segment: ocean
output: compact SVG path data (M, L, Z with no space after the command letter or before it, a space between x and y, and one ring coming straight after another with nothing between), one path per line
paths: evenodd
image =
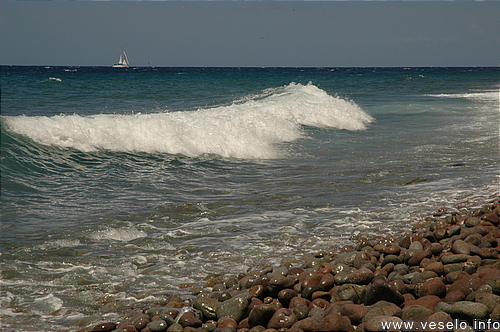
M74 331L89 323L118 318L106 304L112 301L125 305L139 301L158 301L168 295L189 295L193 286L203 286L207 277L245 272L322 251L337 252L363 238L387 240L402 235L437 211L460 212L486 203L499 195L500 68L145 68L1 66L1 266L0 315L2 331Z

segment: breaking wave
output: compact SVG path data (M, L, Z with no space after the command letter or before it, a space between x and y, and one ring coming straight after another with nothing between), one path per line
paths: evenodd
M38 143L65 148L72 148L87 152L102 150L121 152L138 152L180 154L193 157L205 154L216 154L223 157L246 158L274 158L281 155L276 144L293 141L304 136L302 126L351 130L364 130L373 119L355 103L329 94L310 83L306 85L292 83L283 87L268 89L257 95L233 102L231 105L187 111L144 114L104 114L89 116L75 115L39 116L3 116L3 121L10 132L25 136Z

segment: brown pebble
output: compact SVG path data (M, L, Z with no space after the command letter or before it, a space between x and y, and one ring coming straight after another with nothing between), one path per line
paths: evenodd
M362 304L349 304L349 303L342 306L340 311L340 315L348 317L353 325L358 325L362 323L362 321L363 317L367 314L370 309L370 308Z
M465 276L464 274L464 276L457 280L452 284L448 287L448 292L450 292L456 290L461 291L466 296L475 291L481 286L484 284L483 280L482 280L476 276L471 275Z
M378 269L374 271L374 277L381 276L387 277L388 275L388 273L386 269L380 268L382 269Z
M467 261L467 259L471 256L464 254L451 254L449 255L445 255L441 256L441 262L444 264L450 264L463 262Z
M457 240L453 243L452 248L453 253L457 254L461 254L470 255L470 251L469 244L462 240Z
M424 270L425 271L430 271L435 272L438 276L443 274L444 272L444 265L440 262L433 262L425 267Z
M226 317L221 317L217 322L217 326L218 328L229 327L236 329L238 328L238 324L234 319Z
M270 328L278 329L289 328L294 324L297 322L297 318L295 314L294 314L292 310L285 308L281 308L276 311L271 318L269 322L267 327Z
M278 293L278 299L280 302L284 307L288 307L289 304L291 299L297 296L297 294L293 289L287 288L282 290Z
M439 243L431 243L431 244L428 249L429 249L434 256L435 256L439 255L442 251L443 250L443 246Z
M322 299L323 298L318 298L313 300L312 300L308 308L310 310L316 307L319 308L324 309L330 306L331 304L332 303L328 300Z
M325 316L319 325L318 331L323 331L327 332L334 331L350 331L354 330L354 329L348 317L342 316L336 313L332 313Z
M409 234L400 241L399 244L402 247L408 249L411 243L417 241L421 240L421 236L417 234Z
M281 289L282 288L286 288L291 287L295 284L296 280L294 277L290 277L281 276L273 278L269 281L269 285L274 286L276 286Z
M249 290L248 289L250 296L258 298L262 298L263 294L264 294L265 288L263 285L254 285Z
M441 278L435 277L437 278L433 278L429 279L422 284L418 289L417 294L418 297L423 297L427 295L435 295L439 297L444 297L446 294L446 287Z
M93 327L92 332L108 332L112 331L116 329L116 323L111 322L107 322L105 323L101 323Z
M322 274L326 274L330 273L331 274L333 270L332 267L326 266L322 268L317 271L317 273Z
M324 274L319 283L319 286L321 286L323 290L327 291L331 289L335 284L334 280L334 276L330 273L325 273L327 274Z
M178 323L184 327L188 326L193 327L201 327L203 323L202 322L202 321L191 312L185 312L180 318L178 322Z
M480 253L479 251L479 256L484 259L498 259L498 252L496 248L481 248Z
M304 298L300 297L294 297L290 302L289 308L294 308L298 306L303 306L307 307L310 305L310 301Z
M250 327L261 325L262 326L266 326L271 318L274 314L279 308L274 305L268 304L256 305L249 313L249 318L248 322Z
M359 268L361 269L354 270L349 272L346 279L346 283L362 285L368 284L374 277L374 273L369 269L365 268Z
M419 305L427 308L434 311L435 306L440 302L442 301L440 297L435 295L427 295L417 299L406 301L405 300L404 307L412 305Z
M292 331L296 331L300 330L305 331L319 331L319 327L320 323L319 321L311 317L307 317L307 318L301 320L296 323L292 326L290 330Z
M296 268L291 268L288 272L288 276L296 276L298 277L303 271L304 273L304 269L299 267L294 267Z
M425 258L431 258L432 256L432 252L429 250L423 250L408 260L408 265L411 266L419 265L421 261Z

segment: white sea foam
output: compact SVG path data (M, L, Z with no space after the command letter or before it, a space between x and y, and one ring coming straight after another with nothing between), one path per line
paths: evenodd
M147 237L147 233L138 229L134 227L115 228L109 227L109 228L92 233L90 237L94 240L100 241L105 240L109 240L109 239L118 241L127 242L139 238Z
M463 98L484 101L488 101L499 102L500 100L500 90L492 90L494 91L472 92L468 93L452 94L428 94L427 96L439 98Z
M55 296L55 295L51 293L43 297L37 298L31 303L27 304L27 308L28 307L33 310L44 312L51 312L55 311L59 309L63 306L64 301L61 299Z
M189 156L198 156L204 154L216 154L224 157L247 158L273 158L281 155L275 144L293 141L303 136L301 125L351 130L363 130L374 119L353 102L329 95L324 91L311 84L305 85L292 83L287 86L265 90L262 94L229 105L193 111L127 115L102 115L86 116L76 115L4 117L7 128L11 131L28 137L39 143L84 151L108 150L113 151L181 154Z

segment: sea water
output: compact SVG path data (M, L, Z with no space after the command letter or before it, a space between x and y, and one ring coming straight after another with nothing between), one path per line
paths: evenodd
M83 67L1 67L1 279L0 304L1 326L4 331L58 331L77 330L81 324L117 319L115 312L103 310L104 299L115 299L124 305L138 301L159 301L169 295L189 294L188 286L203 285L206 277L217 275L236 274L320 251L337 251L361 238L379 238L401 235L441 207L456 212L493 200L499 193L499 146L500 68L125 68Z

